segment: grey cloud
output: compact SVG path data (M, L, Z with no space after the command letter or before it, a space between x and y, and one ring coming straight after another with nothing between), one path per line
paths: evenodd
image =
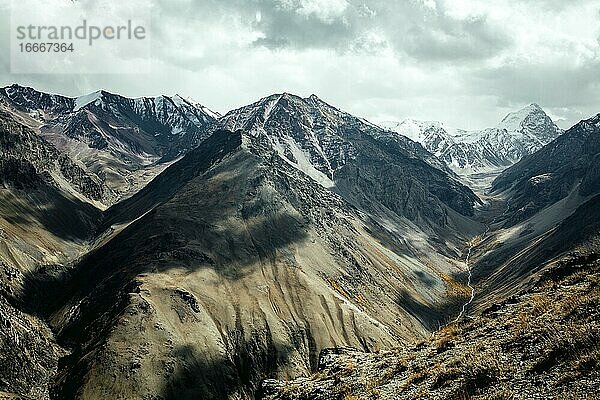
M264 37L256 41L255 45L273 48L325 48L342 49L357 33L357 23L353 15L348 15L352 22L347 19L334 19L330 22L324 21L313 15L301 15L294 10L263 7L261 13L262 17L261 22L254 26L266 35Z
M174 18L197 24L198 32L202 32L202 23L218 23L223 15L235 15L244 23L263 34L254 42L254 46L262 46L271 49L327 49L339 52L372 52L387 46L393 48L399 56L411 58L417 61L453 61L486 59L509 47L511 43L509 36L483 16L458 19L447 14L442 5L433 10L415 1L351 0L339 15L324 19L316 13L300 13L302 4L299 0L254 0L250 1L232 0L204 0L187 3L169 2L161 0L157 3L161 18ZM374 31L382 38L378 41L368 40ZM261 16L260 22L255 19L258 11ZM169 29L163 26L158 29Z
M597 99L597 95L600 88L600 59L577 66L534 64L506 65L496 68L484 68L474 73L471 82L472 90L476 90L480 93L494 94L508 102L520 103L533 100L552 106L577 106Z
M496 68L483 68L473 72L471 77L466 80L466 85L473 93L495 96L498 100L498 105L504 107L512 107L529 103L536 102L550 109L555 109L556 113L564 118L563 127L567 127L586 117L594 115L600 111L598 107L598 92L600 92L600 60L594 60L578 66L571 66L559 64L529 64L507 65Z
M438 26L430 26L414 25L407 33L404 49L411 55L420 60L430 60L437 61L483 59L493 56L502 50L508 48L512 42L508 35L496 28L489 25L484 17L478 17L465 20L454 20L448 19L439 21Z
M524 1L527 3L549 10L557 11L561 11L568 8L579 5L579 4L588 2L590 0L567 0L569 1L563 0L518 0L520 1Z
M343 18L329 24L325 24L315 19L306 20L297 16L284 13L271 13L265 20L264 32L267 36L257 44L296 47L325 47L330 46L337 50L343 51L369 48L369 43L364 41L370 31L377 30L398 54L407 56L419 61L449 61L471 59L486 59L511 45L510 37L498 27L492 26L485 16L473 17L463 20L451 17L440 7L436 11L414 2L393 2L369 1L353 5L347 8Z
M436 0L435 10L416 0L348 0L348 7L329 14L299 11L299 0L152 0L155 9L152 31L153 54L157 61L157 69L149 76L86 75L9 75L9 58L4 56L0 62L2 84L17 82L44 90L76 95L102 88L132 96L180 92L194 97L219 111L225 111L273 92L290 91L305 94L315 93L362 116L380 115L403 117L411 115L445 120L462 127L484 127L496 123L498 105L504 111L533 102L539 103L570 123L600 111L597 94L600 88L600 48L593 47L600 30L582 29L585 38L577 39L578 27L555 24L550 29L558 34L541 37L543 29L532 29L534 38L516 38L514 21L504 20L504 13L463 17L444 8L454 0ZM513 4L532 13L528 18L533 28L546 27L546 17L559 21L562 14L591 16L600 29L600 15L591 9L592 1L526 0L500 0L510 16ZM8 53L8 12L0 14L0 47ZM210 41L211 29L225 36L224 45L202 47ZM237 42L240 26L249 31L260 32L260 36ZM534 47L538 42L542 47L539 53ZM466 126L460 121L470 119Z

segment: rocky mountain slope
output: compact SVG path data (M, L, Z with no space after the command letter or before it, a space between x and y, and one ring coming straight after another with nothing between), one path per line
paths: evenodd
M86 251L87 244L102 213L89 202L100 202L114 195L102 185L94 175L90 175L81 167L38 136L33 130L22 124L0 104L0 366L0 391L8 391L36 399L48 398L48 388L56 372L59 358L65 355L65 351L55 342L52 332L43 321L31 312L38 304L21 302L22 290L30 276L52 275L61 272L69 261Z
M513 167L505 171L493 182L492 191L497 193L504 192L509 196L508 203L512 216L507 221L512 224L524 220L544 208L571 195L576 195L583 199L600 192L600 115L580 122L568 130L560 137L543 148L538 152L526 157Z
M287 164L273 153L266 155L252 145L251 137L220 130L193 152L164 172L157 180L122 206L127 211L145 206L147 198L158 199L158 204L79 262L66 287L57 287L51 297L56 299L59 291L70 295L47 314L63 341L78 344L70 364L61 374L58 391L63 396L95 397L100 393L129 397L160 393L168 397L252 397L260 380L269 376L293 376L311 369L321 348L348 344L368 349L396 345L402 337L426 335L422 322L403 308L401 297L418 296L425 279L432 288L428 295L444 297L445 284L435 271L418 261L392 252L379 244L351 208L338 197L295 169L286 168ZM168 181L180 187L164 196L162 183ZM131 342L147 344L122 353L122 344ZM109 376L121 369L131 370L114 381Z
M418 399L477 398L564 398L583 399L595 396L599 379L598 348L599 331L597 279L600 249L600 197L594 173L597 145L597 116L576 125L560 137L504 172L493 185L497 190L478 214L488 227L484 233L470 242L469 254L476 300L466 308L466 316L437 331L430 340L390 352L368 353L354 349L330 349L321 354L318 371L312 376L289 381L265 380L261 394L265 399L396 398ZM541 183L540 174L550 180L547 190L531 192L525 189ZM521 214L529 203L536 205L526 214Z
M462 175L489 172L501 170L517 162L525 156L533 153L560 135L561 131L537 104L532 104L524 108L509 114L495 127L476 131L468 131L449 128L438 122L419 121L407 119L401 122L385 122L380 124L385 128L406 136L422 144L425 148L447 164L454 171Z
M68 288L58 287L55 292L69 293L46 314L64 342L79 343L71 362L62 372L57 390L64 395L94 396L100 390L115 396L162 392L171 395L218 397L237 396L251 399L261 379L270 376L296 376L313 368L319 350L328 346L353 345L368 349L394 346L404 338L425 335L441 316L435 310L447 301L450 310L460 296L451 291L452 275L458 272L453 258L462 242L456 226L478 225L467 220L478 198L450 176L418 157L432 157L410 140L406 149L399 142L377 134L380 130L313 98L305 99L290 95L275 95L223 116L222 125L235 131L219 130L135 195L106 211L104 226L108 230L101 245L78 263L72 275L66 277ZM148 342L146 349L125 355L117 351L123 340ZM107 375L116 369L129 368L132 356L137 360L135 370L111 384ZM391 171L387 191L373 191L373 174L378 178ZM120 321L108 337L101 336L115 321ZM445 232L443 240L434 235ZM123 299L117 303L105 299Z
M600 153L599 116L594 116L575 125L554 141L505 171L494 181L490 207L503 210L494 218L493 231L482 244L482 252L475 270L475 278L482 294L506 296L518 288L527 285L527 278L540 263L558 255L600 229L598 222L600 215L600 187L598 183L598 162Z
M65 155L84 166L89 172L99 177L109 189L117 194L114 200L107 199L103 204L107 206L113 204L118 199L129 196L142 187L171 163L195 147L209 134L218 115L192 101L184 99L177 95L172 97L140 98L132 99L102 91L76 98L42 93L30 88L13 85L0 89L0 97L7 105L7 111L15 115Z
M112 201L115 195L109 188L105 187L98 177L90 173L84 168L41 138L31 129L8 111L6 104L0 103L0 126L1 130L0 145L0 160L1 176L4 186L24 189L43 182L54 186L86 201L94 202Z
M46 376L55 375L52 385L48 379L38 391L60 397L182 397L253 398L262 378L296 376L308 373L316 364L318 351L329 346L356 346L365 349L390 348L411 337L422 337L461 304L464 294L454 279L464 266L456 260L466 233L476 232L482 227L469 219L478 198L455 178L442 163L414 142L388 133L322 102L314 96L304 99L287 94L272 96L224 116L216 125L234 130L217 130L137 193L106 210L101 217L95 218L96 234L68 260L58 260L54 268L34 268L21 280L13 301L19 312L33 313L46 320L57 339L56 351L46 346ZM22 117L22 125L35 120L24 107L10 115ZM24 394L22 387L10 383L1 389ZM90 104L102 108L104 99L93 99ZM21 376L22 383L33 377ZM102 112L92 108L93 116Z
M256 135L262 132L266 134L267 146L273 147L286 162L310 176L324 186L342 191L347 199L353 197L358 201L363 194L349 192L353 190L375 190L367 195L372 201L374 196L387 207L414 220L421 214L438 212L437 216L429 215L438 225L444 225L447 212L440 209L445 205L464 215L472 214L473 206L479 202L470 190L453 178L446 167L417 143L400 136L392 135L378 127L335 108L313 95L305 99L288 94L279 94L263 98L258 102L226 114L221 120L222 126L231 130L242 129ZM405 191L400 199L384 199L385 194L376 191L384 185ZM422 197L417 201L405 202L407 196ZM389 195L394 196L397 190L391 190ZM389 168L388 174L382 174L385 168ZM357 188L360 182L364 183L365 187ZM397 208L402 203L403 211ZM426 198L431 200L428 204Z

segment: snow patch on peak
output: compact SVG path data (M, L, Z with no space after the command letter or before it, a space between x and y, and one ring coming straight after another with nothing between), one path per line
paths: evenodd
M399 122L397 121L386 121L378 124L383 128L403 135L416 142L423 143L429 136L429 130L434 129L442 132L448 136L448 138L455 137L461 135L464 131L448 127L442 123L437 121L424 121L408 118Z
M86 106L89 104L96 102L101 101L103 95L102 91L97 91L86 95L75 98L75 106L73 110L73 111L77 111ZM98 105L98 103L95 104Z
M199 103L199 102L189 97L184 97L176 93L171 99L175 106L180 109L185 108L190 108L190 107L199 111L203 114L215 120L222 116L217 112L213 111Z
M269 99L264 108L263 119L265 123L269 118L274 108L284 95L278 95L277 97L273 96L273 97Z
M423 134L425 123L416 120L410 119L406 119L400 122L394 121L386 121L379 124L385 129L390 130L401 134L405 136L414 141L419 142L424 139Z
M325 174L314 167L310 160L310 155L304 150L290 137L284 138L282 144L277 137L272 139L274 148L282 159L292 166L305 174L322 186L326 188L333 188L335 184L332 179ZM287 149L295 161L290 160L286 154L286 149Z

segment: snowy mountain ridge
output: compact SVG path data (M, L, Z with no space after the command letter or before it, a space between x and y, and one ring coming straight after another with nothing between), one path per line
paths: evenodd
M435 121L420 121L412 119L406 119L400 122L384 122L380 124L383 128L400 134L420 143L429 151L448 165L452 170L461 175L484 172L499 171L517 162L523 157L536 151L556 138L563 132L557 127L539 105L533 103L519 110L506 115L495 127L470 131L448 127L443 123Z
M45 93L16 84L0 89L0 100L6 104L6 110L17 118L23 120L47 142L70 157L102 181L118 194L113 200L129 195L141 187L170 164L200 144L210 133L220 115L192 100L184 98L180 95L130 98L100 90L78 97L71 97Z

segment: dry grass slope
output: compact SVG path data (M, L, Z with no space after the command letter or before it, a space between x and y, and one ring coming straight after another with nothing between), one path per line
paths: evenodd
M341 349L322 354L320 369L314 376L287 382L267 381L263 383L264 399L399 399L527 399L531 398L558 399L591 399L600 397L600 257L597 244L580 249L548 265L533 287L485 310L474 319L458 324L451 324L437 332L429 341L387 352L365 353L350 349Z

